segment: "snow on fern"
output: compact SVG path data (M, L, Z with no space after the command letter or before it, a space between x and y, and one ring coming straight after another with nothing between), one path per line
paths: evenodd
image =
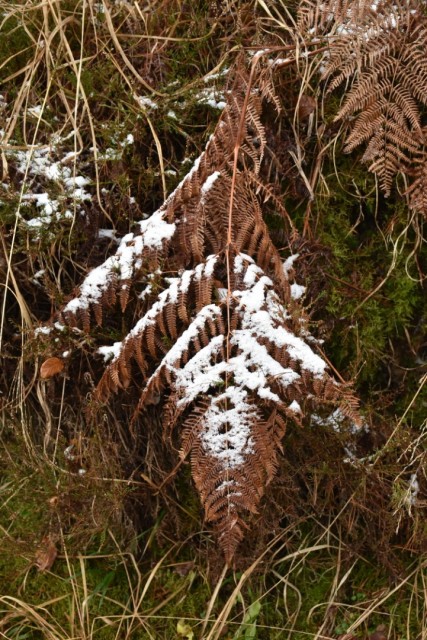
M69 312L74 313L79 309L87 309L92 304L98 303L104 291L114 278L118 277L123 281L130 280L135 272L141 268L143 251L147 249L160 249L164 241L170 240L175 231L175 225L167 223L158 210L149 219L139 222L141 234L130 233L124 236L115 254L107 259L103 264L91 271L84 281L80 288L79 296L71 300L64 308L65 313Z
M225 339L222 334L211 339L208 345L199 351L180 369L175 369L176 381L176 385L178 389L182 390L183 395L178 402L178 406L186 406L194 401L200 394L206 394L211 387L223 385L223 376L227 367L227 363L223 360L218 358ZM215 308L218 314L220 311L219 307Z
M213 400L206 414L201 437L201 441L207 455L211 455L219 460L226 471L244 465L249 453L253 453L254 443L251 437L253 425L260 417L255 405L247 402L248 393L240 387L232 386Z
M344 150L350 152L363 145L365 149L361 159L378 178L379 185L386 197L390 195L397 175L403 174L410 187L406 193L411 208L427 216L425 192L425 174L427 162L424 114L427 101L426 85L427 71L427 18L424 8L425 2L413 0L397 3L381 0L374 2L345 2L329 0L320 5L312 0L302 0L298 12L300 34L317 35L327 46L323 54L322 75L328 86L328 92L345 85L345 95L341 94L340 107L335 120L349 122Z
M291 256L284 262L272 242L252 178L258 172L267 142L261 121L262 95L272 97L272 86L261 87L246 94L247 86L233 92L203 153L160 208L140 225L140 232L123 237L115 254L87 275L77 296L63 308L60 319L67 324L81 324L89 332L93 319L101 326L119 298L122 311L132 303L137 320L120 342L99 347L97 352L107 363L94 395L95 400L106 403L112 394L128 388L136 406L133 420L142 429L151 428L146 409L158 411L166 442L174 441L174 450L191 460L192 476L205 511L205 519L215 527L226 558L230 561L247 527L245 515L256 511L266 487L275 474L287 424L294 422L300 425L305 413L321 404L339 406L345 415L356 415L354 399L329 373L325 361L308 345L307 319L289 279L297 256ZM236 137L240 136L239 170L232 176ZM245 121L241 121L245 95L249 95Z
M204 183L202 187L201 192L202 196L201 201L203 203L205 199L206 194L207 194L217 179L220 175L220 171L216 171L208 177Z

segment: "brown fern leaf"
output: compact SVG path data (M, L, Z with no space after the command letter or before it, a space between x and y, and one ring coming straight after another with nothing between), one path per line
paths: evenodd
M346 397L341 388L327 373L325 363L304 341L289 330L288 313L270 280L248 255L235 255L230 285L232 289L232 303L225 298L202 308L162 360L144 388L139 405L141 411L154 393L158 394L173 388L164 412L164 430L168 437L177 426L181 425L181 450L183 456L190 455L194 480L205 509L206 519L217 529L228 561L244 534L244 512L255 512L267 485L275 473L286 423L291 420L299 423L302 410L297 400L312 397L314 403L340 403L342 397ZM104 376L113 376L120 368L120 355ZM349 402L342 402L343 413L349 414ZM223 267L218 257L214 269L220 273ZM227 328L227 309L231 303L231 320Z
M122 240L115 254L98 267L90 272L81 286L78 295L69 302L62 311L60 319L67 324L82 325L85 331L89 331L92 311L97 323L101 323L103 316L99 306L106 310L106 299L112 306L118 294L122 311L126 308L133 284L146 281L147 275L159 268L159 260L171 257L171 267L175 263L171 255L180 256L184 250L181 262L199 262L205 254L206 239L210 240L212 252L218 252L224 245L226 208L224 207L226 195L223 187L215 187L214 183L220 175L225 178L230 171L236 139L241 129L241 164L246 165L245 158L253 165L252 171L258 172L266 142L264 130L260 118L262 107L262 100L258 92L251 92L247 104L247 112L242 119L242 110L248 88L242 80L242 86L232 94L215 130L204 151L194 164L192 169L159 209L149 219L140 222L140 232L127 234ZM207 206L206 195L213 188L213 194L209 202L222 212L219 216L209 215L209 234L204 233ZM272 91L266 78L263 82L264 92Z
M427 102L427 17L419 0L410 0L406 2L386 2L381 0L374 4L363 2L341 2L330 0L316 13L312 1L301 5L301 24L315 33L328 39L330 47L324 64L323 78L328 82L330 92L346 82L350 85L336 120L353 118L345 149L348 153L363 143L368 144L361 161L369 163L369 169L377 175L382 189L387 197L390 193L396 173L410 174L413 156L420 153L421 109Z
M133 422L153 404L162 403L162 430L165 447L178 440L181 458L190 457L193 478L204 508L206 521L214 526L229 563L248 525L245 520L257 511L262 497L279 464L284 433L290 421L299 425L306 410L321 404L339 406L345 414L357 416L353 396L329 375L325 361L309 346L306 319L298 300L294 299L286 270L263 219L259 183L266 137L262 121L262 106L265 99L275 103L269 67L255 75L256 86L249 86L248 76L241 73L214 133L195 165L157 212L141 223L141 233L125 235L116 253L86 277L77 296L63 309L62 318L70 324L82 322L87 330L93 315L98 323L104 322L111 305L120 300L122 311L137 298L138 321L122 341L98 350L99 354L112 359L105 369L94 396L103 403L120 390L137 385L139 396Z
M142 374L146 376L148 368L148 362L145 353L156 361L160 361L166 351L171 364L175 366L174 355L174 350L167 347L164 341L174 342L184 326L182 313L180 320L177 309L181 308L183 297L187 302L187 312L189 307L195 311L210 310L213 292L212 277L216 261L216 257L212 256L206 262L199 265L196 269L184 271L179 278L167 278L169 286L158 295L158 299L138 322L120 346L120 350L105 371L99 386L98 398L104 401L108 399L110 388L108 380L111 376L115 386L125 387L132 359L138 364ZM198 325L199 331L193 331L195 337L199 337L203 327ZM159 376L162 372L161 366L156 369ZM210 320L212 316L206 315L206 321ZM119 342L115 347L116 353ZM207 324L211 328L215 326ZM185 357L185 353L180 356Z
M340 27L344 24L346 25L351 24L353 27L362 23L369 16L376 13L371 0L327 0L321 3L316 0L302 0L299 5L297 18L298 24L298 31L302 34L310 34L314 36L325 33L334 35L337 31L341 31ZM377 3L376 10L381 3Z
M421 214L425 217L427 217L427 130L425 127L422 132L422 137L420 142L422 143L421 151L414 160L411 175L413 179L411 184L404 195L407 197L410 208L416 212Z
M117 292L121 300L122 311L126 307L129 297L129 287L143 268L155 271L158 266L158 254L162 251L164 244L175 234L175 225L166 222L160 209L147 220L140 223L140 234L129 233L122 240L116 253L99 266L92 270L81 285L78 296L72 299L64 308L61 313L61 319L68 324L82 323L85 332L90 330L90 313L92 309L98 322L102 321L102 314L94 309L100 306L106 309L106 300L110 303L115 300Z

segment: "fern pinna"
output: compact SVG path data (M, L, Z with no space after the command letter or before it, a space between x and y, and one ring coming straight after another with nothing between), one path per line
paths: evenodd
M206 521L215 525L227 562L231 559L246 527L244 513L256 511L266 487L275 474L287 422L301 423L305 407L322 403L338 404L347 415L355 416L355 402L348 390L328 373L326 363L316 352L307 329L307 319L298 300L294 300L284 264L271 239L262 214L259 172L266 144L261 117L263 102L273 99L271 83L264 77L253 87L250 80L240 78L205 149L191 170L159 209L140 224L139 232L124 236L115 254L88 274L76 296L63 309L59 318L68 325L81 325L88 332L94 319L100 325L118 298L123 312L128 304L141 305L140 318L122 342L98 351L113 356L96 389L96 398L105 403L111 395L134 384L137 370L143 381L134 420L152 404L161 406L164 440L179 436L181 457L191 459L192 475L204 508Z

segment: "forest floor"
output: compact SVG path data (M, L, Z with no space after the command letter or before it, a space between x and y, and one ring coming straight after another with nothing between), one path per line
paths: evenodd
M294 67L286 62L293 41L289 29L298 2L189 2L156 0L146 7L142 2L77 0L0 0L0 145L3 175L0 187L0 361L0 637L12 640L135 640L139 639L236 640L427 640L427 300L425 283L427 252L422 220L409 210L399 187L386 199L357 152L343 153L344 139L334 119L342 94L325 97L319 71L323 55L301 57ZM214 534L206 524L187 466L160 487L150 474L151 468L173 468L169 459L159 460L141 436L145 449L134 446L129 425L130 408L118 398L91 424L86 410L104 363L96 349L121 339L131 324L130 313L110 326L98 327L89 334L71 332L61 339L59 371L44 375L55 343L46 326L91 269L111 255L136 221L148 217L186 175L205 146L231 93L240 66L249 66L254 51L269 47L283 113L276 121L267 113L267 156L261 177L275 188L265 204L265 218L283 261L294 255L295 278L304 293L314 335L323 341L320 348L340 380L350 381L361 406L362 424L345 431L338 414L314 415L301 426L288 426L280 470L249 526L251 531L230 567L226 565ZM275 198L283 203L293 225L274 211ZM320 150L318 130L327 134ZM301 101L308 106L308 115L301 114Z

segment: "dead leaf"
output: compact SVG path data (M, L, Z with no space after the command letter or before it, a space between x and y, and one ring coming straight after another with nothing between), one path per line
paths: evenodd
M50 378L59 373L63 370L64 366L64 361L56 357L50 357L43 362L40 369L40 378L45 379Z
M308 119L311 113L315 112L316 106L316 101L313 97L306 94L302 94L299 99L298 104L298 113L300 121L304 121Z
M37 550L35 556L35 564L40 572L49 570L52 566L56 558L58 552L55 543L48 537L45 538L44 537L40 546Z

